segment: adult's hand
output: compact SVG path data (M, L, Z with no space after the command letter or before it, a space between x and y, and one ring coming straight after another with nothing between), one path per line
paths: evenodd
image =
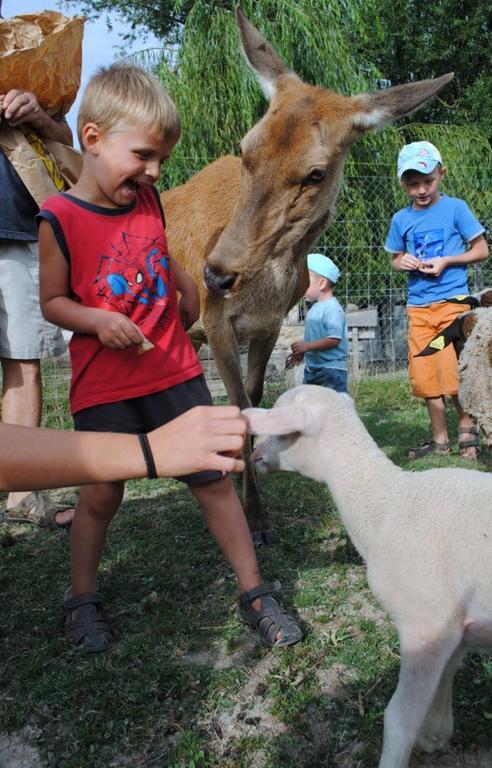
M246 423L237 406L197 406L163 426L149 433L148 436L158 476L178 476L204 470L215 470L225 472L243 472L244 463L240 456L246 432Z

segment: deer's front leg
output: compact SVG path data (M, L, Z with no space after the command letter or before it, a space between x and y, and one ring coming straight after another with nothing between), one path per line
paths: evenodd
M217 368L228 394L229 401L243 409L251 405L242 380L238 343L231 323L224 319L221 325L217 324L207 330L208 339ZM271 542L270 521L267 513L261 501L254 467L252 459L252 448L251 437L247 437L243 452L245 463L245 469L243 479L243 504L253 540L259 544Z
M256 338L251 340L249 345L247 371L246 390L252 405L255 407L259 405L262 398L265 374L267 365L272 353L280 331L280 327L277 327L268 337Z

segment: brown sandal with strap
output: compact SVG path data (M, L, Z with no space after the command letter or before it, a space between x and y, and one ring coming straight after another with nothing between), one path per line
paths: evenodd
M444 454L442 455L450 454L451 450L449 441L441 443L434 440L430 440L423 443L418 447L410 450L408 453L408 458L413 459L417 459L430 454Z
M68 589L64 598L65 626L65 637L72 647L79 648L91 653L103 651L109 648L113 641L113 637L109 626L102 613L102 599L98 593L85 593L71 598Z
M253 628L257 630L262 641L269 646L290 646L302 640L302 631L297 621L283 609L270 593L280 591L282 585L277 581L273 581L244 592L240 595L238 612L241 619ZM256 610L251 606L256 599L261 599L261 609Z
M481 449L479 435L479 429L475 424L468 427L458 427L458 435L472 435L467 439L459 439L459 444L458 442L460 456L464 459L471 461L476 461ZM473 452L469 451L473 448Z

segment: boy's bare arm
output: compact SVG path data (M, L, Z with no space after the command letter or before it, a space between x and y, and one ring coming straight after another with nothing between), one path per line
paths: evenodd
M83 306L71 298L69 283L69 268L64 256L59 247L50 224L46 221L42 221L39 230L40 272L40 302L42 311L47 320L62 328L84 334L97 335L103 345L119 349L140 344L146 339L140 329L127 317L119 313Z
M337 347L340 343L342 339L330 337L322 337L322 338L310 341L299 341L295 342L291 345L291 349L294 355L304 354L305 352L312 351L323 351Z
M184 271L180 265L171 256L170 260L177 289L181 293L181 298L179 302L179 311L183 325L186 330L192 326L198 319L200 315L200 303L198 290L195 283L189 274Z

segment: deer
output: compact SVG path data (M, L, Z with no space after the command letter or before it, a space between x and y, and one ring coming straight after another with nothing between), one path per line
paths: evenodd
M265 114L240 141L240 157L226 155L209 164L184 184L161 193L166 218L169 252L193 278L200 289L201 317L189 332L196 349L207 341L231 403L242 409L260 404L266 368L287 312L301 299L309 283L305 256L334 218L336 201L342 181L344 160L349 149L366 131L378 129L416 110L452 80L453 72L431 79L394 86L378 92L347 96L302 81L284 62L260 32L237 6L235 12L243 53L270 104ZM272 539L270 518L261 500L252 459L252 444L249 438L244 446L243 504L254 542L267 545ZM248 347L246 379L242 379L239 345Z

